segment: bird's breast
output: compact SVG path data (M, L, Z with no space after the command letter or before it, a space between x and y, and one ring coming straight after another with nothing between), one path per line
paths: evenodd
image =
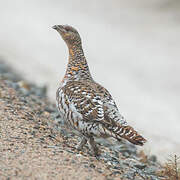
M78 129L79 124L78 122L83 118L82 116L77 110L73 102L69 98L63 91L62 88L59 88L57 92L57 105L61 115L62 115L67 124L76 129L77 127Z

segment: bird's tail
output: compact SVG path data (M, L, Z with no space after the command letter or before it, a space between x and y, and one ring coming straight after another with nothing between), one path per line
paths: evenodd
M108 127L106 128L110 131L112 136L117 139L123 138L136 145L140 145L140 146L144 145L144 144L147 140L144 138L136 131L130 126L124 126L116 125L118 126Z

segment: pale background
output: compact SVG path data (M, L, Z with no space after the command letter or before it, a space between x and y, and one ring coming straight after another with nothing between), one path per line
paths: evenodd
M64 0L33 0L29 1L19 0L0 0L0 56L12 66L23 74L25 78L40 85L48 84L49 89L48 94L52 101L55 102L55 93L59 82L62 78L64 74L67 62L68 52L64 42L57 33L50 27L56 24L70 24L78 29L83 40L83 46L92 74L96 80L106 87L112 94L123 115L125 116L129 123L142 133L149 141L143 149L148 153L154 153L159 155L160 160L165 160L171 154L175 153L180 155L180 47L180 1L176 0L153 0L149 1L145 0L101 0L97 1L75 0L70 1Z

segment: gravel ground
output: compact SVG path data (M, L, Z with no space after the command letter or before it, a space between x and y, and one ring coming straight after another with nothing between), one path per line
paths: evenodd
M75 147L79 144L80 139L67 129L64 125L63 121L59 116L58 112L54 104L50 103L46 97L46 87L38 87L25 81L16 73L6 65L0 61L0 179L75 179L81 179L85 180L96 179L128 179L137 180L150 179L154 180L159 179L166 179L157 176L162 169L161 165L157 162L156 156L148 156L143 153L143 151L139 152L135 146L123 141L120 143L100 140L98 143L101 150L101 155L97 158L92 155L88 146L86 146L81 152L77 151Z

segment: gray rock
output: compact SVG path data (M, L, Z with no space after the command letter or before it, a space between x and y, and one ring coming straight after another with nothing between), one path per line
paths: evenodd
M153 162L157 162L157 157L155 155L151 155L148 159Z

